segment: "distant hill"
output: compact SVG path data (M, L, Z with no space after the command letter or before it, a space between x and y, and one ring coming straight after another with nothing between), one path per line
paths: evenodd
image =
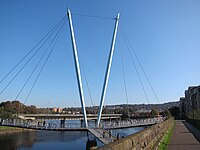
M134 110L143 109L151 110L154 109L158 109L165 110L175 106L179 107L179 101L175 101L177 102L169 102L161 104L128 104L112 105L108 105L104 106L104 108L111 109L118 109L116 108L120 109L121 107L121 109L129 107L130 108Z

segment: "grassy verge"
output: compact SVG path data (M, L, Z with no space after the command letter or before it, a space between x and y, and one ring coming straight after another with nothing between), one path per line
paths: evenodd
M16 130L17 129L13 127L1 126L0 127L0 131L12 130Z
M32 131L31 129L26 129L14 127L2 126L0 126L0 135L10 134L17 133L21 132Z
M167 150L168 149L168 145L170 141L170 139L174 130L175 122L174 123L166 133L162 139L159 145L158 150Z

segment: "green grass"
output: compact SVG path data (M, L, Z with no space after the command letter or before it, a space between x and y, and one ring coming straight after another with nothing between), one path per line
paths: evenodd
M2 135L15 133L22 132L34 131L35 130L29 129L27 129L15 127L1 126L0 127L0 137Z
M12 127L2 126L0 126L0 131L4 130L8 130L12 129Z
M169 143L174 130L175 122L172 126L167 132L162 139L158 148L158 150L167 150L168 149L168 145Z
M17 130L19 128L13 127L1 126L0 127L0 131L6 131L10 130L8 131L13 130Z

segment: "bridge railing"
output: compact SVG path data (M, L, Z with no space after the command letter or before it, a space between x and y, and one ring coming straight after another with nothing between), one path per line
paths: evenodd
M155 118L139 119L131 119L127 120L117 121L113 120L115 121L105 122L100 125L104 128L117 128L136 126L150 125L163 122L166 119L163 117L159 117L161 118Z
M0 118L1 125L14 126L22 127L27 128L37 128L35 129L39 128L52 129L56 129L61 128L61 123L58 122L60 121L51 122L46 121L48 120L33 120L17 119L2 119ZM65 121L64 128L81 128L82 126L81 121L80 123L76 122L70 122L72 123L66 122Z
M100 127L106 129L113 129L117 128L130 127L141 126L150 125L162 122L166 119L164 118L149 118L147 119L133 119L117 121L116 120L110 121L105 121L101 122ZM5 119L1 121L2 123L2 125L17 126L29 128L39 128L54 129L61 128L61 124L58 122L48 122L44 120L42 121L30 120L16 119ZM82 128L82 124L77 122L76 123L72 123L66 122L64 126L64 128ZM94 127L96 126L94 120L93 122L89 122L89 127L93 128Z

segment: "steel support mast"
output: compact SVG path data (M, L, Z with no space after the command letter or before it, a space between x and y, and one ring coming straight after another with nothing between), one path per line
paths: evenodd
M118 27L118 23L120 14L118 14L116 18L115 27L113 35L113 37L110 50L108 61L107 65L106 72L103 85L103 89L102 91L100 103L99 108L98 115L97 126L98 128L100 123L102 111L103 106L106 93L108 82L109 77L110 73L110 72L112 61L114 50L114 49L116 38L117 31Z
M85 125L85 127L88 127L87 120L86 112L85 107L84 97L82 84L81 75L79 63L77 50L76 45L76 43L74 33L72 22L72 19L70 10L68 8L68 14L69 22L71 37L73 49L73 53L75 65L76 74L77 78L79 92L82 108L83 114Z

